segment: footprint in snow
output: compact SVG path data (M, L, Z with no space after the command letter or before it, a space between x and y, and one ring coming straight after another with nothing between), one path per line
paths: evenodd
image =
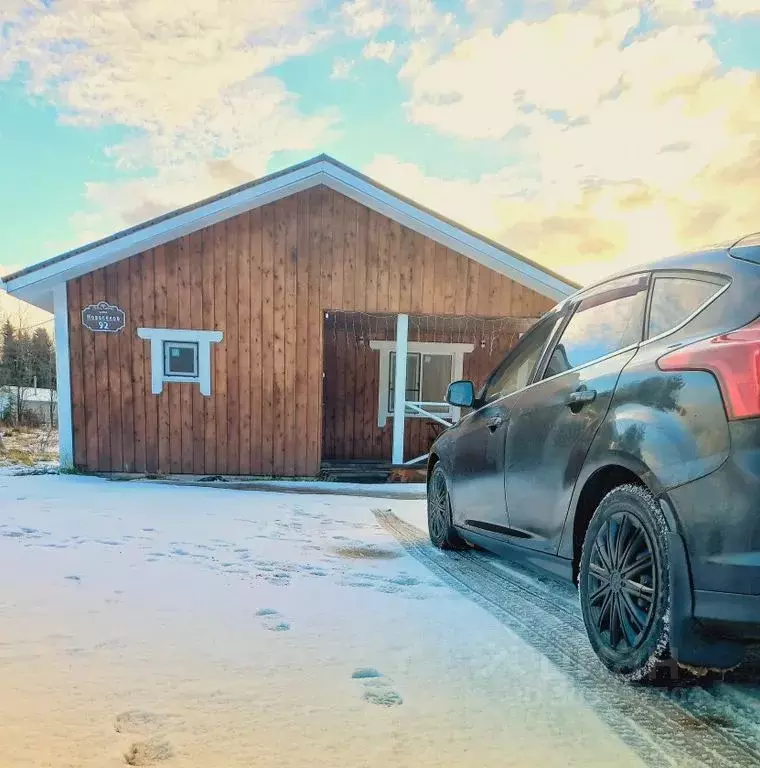
M149 766L162 761L169 760L173 755L173 750L170 743L165 739L158 737L154 737L143 741L134 742L124 754L124 761L126 765L133 766Z
M157 714L141 710L129 710L116 715L114 723L114 730L118 733L122 733L142 735L148 735L160 729L164 724L165 718Z
M279 614L276 610L269 608L264 608L257 610L255 615L264 618L263 625L268 631L280 632L289 631L291 628L290 624L286 622L278 620Z
M398 706L402 704L403 700L399 693L389 688L372 687L365 690L363 697L364 700L375 705L387 707Z
M382 677L381 673L374 668L370 667L363 667L361 668L357 668L352 674L352 679L374 679Z
M363 698L366 702L385 707L399 706L403 703L403 699L399 693L393 689L391 681L387 680L378 670L372 667L363 667L355 670L352 675L353 679L361 680L364 689Z

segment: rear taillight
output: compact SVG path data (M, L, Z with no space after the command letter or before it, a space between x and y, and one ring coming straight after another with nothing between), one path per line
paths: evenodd
M690 344L666 354L656 362L660 370L671 371L703 370L712 373L717 379L729 419L742 419L760 416L760 321L755 321L748 326L717 336Z

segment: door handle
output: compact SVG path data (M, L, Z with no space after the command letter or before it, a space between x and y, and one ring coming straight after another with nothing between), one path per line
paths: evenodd
M566 400L566 404L572 411L576 412L583 408L586 405L592 402L596 399L597 394L596 390L582 389L578 389L571 393Z
M487 426L490 432L493 433L504 423L504 418L501 416L494 416L487 420Z

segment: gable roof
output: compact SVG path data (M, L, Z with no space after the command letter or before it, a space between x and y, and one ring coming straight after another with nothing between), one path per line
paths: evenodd
M315 158L140 224L10 274L0 280L10 294L49 311L53 309L53 290L56 285L155 247L250 210L319 185L326 186L524 285L549 298L559 300L574 292L577 285L508 248L414 202L326 155L320 155Z

